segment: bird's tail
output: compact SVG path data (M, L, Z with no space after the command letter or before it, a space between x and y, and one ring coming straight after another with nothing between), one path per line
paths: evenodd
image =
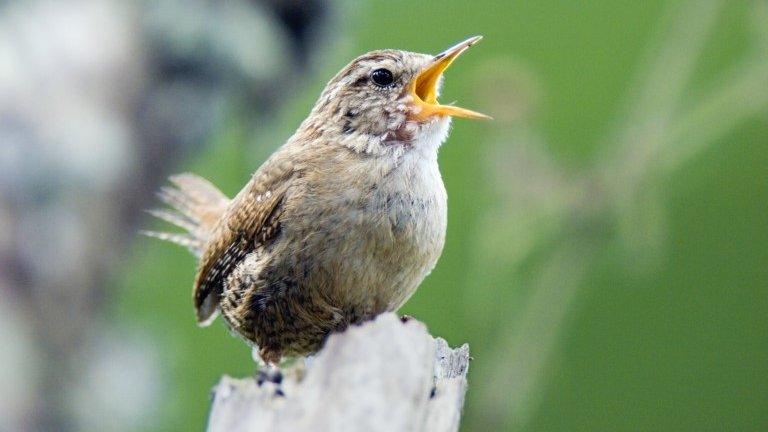
M188 248L195 256L200 257L210 234L218 221L225 212L230 201L221 191L208 181L194 174L186 173L172 176L169 179L173 186L162 187L157 196L171 208L147 210L150 214L186 230L186 233L180 233L149 231L142 231L142 234L175 243Z

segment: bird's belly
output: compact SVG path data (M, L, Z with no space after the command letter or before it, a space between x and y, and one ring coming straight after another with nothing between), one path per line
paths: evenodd
M329 266L340 270L333 275L336 295L348 306L367 316L397 309L407 300L434 266L442 250L445 236L444 207L433 200L392 195L383 202L390 203L389 207L378 208L373 211L374 217L348 221L339 243L342 251L330 258Z
M352 321L368 318L385 311L395 310L407 300L434 266L443 248L446 228L446 194L436 166L434 172L421 173L405 182L396 181L353 196L358 192L341 193L338 200L328 202L327 208L317 220L316 227L324 227L305 236L303 249L321 251L314 256L305 258L311 262L311 271L306 272L305 286L310 289L321 289Z

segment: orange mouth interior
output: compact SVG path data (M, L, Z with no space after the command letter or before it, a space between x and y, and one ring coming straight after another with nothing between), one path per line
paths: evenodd
M480 40L481 36L476 36L458 44L435 57L432 62L421 71L411 83L409 90L413 97L414 103L419 109L415 116L417 120L423 121L435 116L450 116L475 119L491 119L487 115L467 109L451 105L441 105L437 100L437 93L440 78L445 70L451 65L454 60L471 46Z

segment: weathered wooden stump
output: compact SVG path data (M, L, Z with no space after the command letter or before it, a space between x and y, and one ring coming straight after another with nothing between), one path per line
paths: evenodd
M449 348L445 340L430 336L424 324L412 319L404 323L394 314L388 313L372 321L331 336L322 350L306 365L300 363L283 371L283 378L279 386L269 382L259 385L254 378L236 379L224 376L214 389L214 398L208 424L208 432L353 431L416 431L445 432L458 430L467 382L466 378L469 361L469 349L466 344L456 349Z

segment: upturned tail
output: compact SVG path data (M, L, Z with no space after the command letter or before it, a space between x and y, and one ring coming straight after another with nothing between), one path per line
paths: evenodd
M219 220L226 210L230 201L221 191L208 181L194 174L186 173L172 176L169 179L173 186L162 187L157 196L171 208L147 210L152 215L186 230L186 233L180 233L149 231L142 231L142 234L171 242L188 248L195 256L200 257L211 233Z

